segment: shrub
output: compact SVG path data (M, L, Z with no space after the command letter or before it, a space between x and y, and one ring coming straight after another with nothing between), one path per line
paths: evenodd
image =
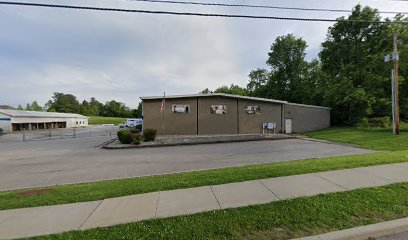
M365 128L369 128L369 122L367 118L362 118L362 120L361 118L357 124L356 123L357 127Z
M133 128L129 129L129 130L132 135L135 134L140 133L140 130L136 128Z
M146 128L148 129L144 129L143 135L144 137L144 141L148 142L149 141L154 141L156 138L157 131L156 129L152 129Z
M138 126L137 124L135 128L139 130L141 133L142 129L142 124L139 124Z
M0 135L3 134L3 130L4 129L0 128Z
M135 133L131 135L132 137L132 143L136 145L139 145L141 143L142 139L142 135L139 133Z
M123 144L129 144L133 141L131 132L128 130L120 130L117 132L118 140Z
M381 117L373 118L369 119L369 122L372 127L379 127L386 128L390 127L391 123L390 117L386 116L387 117Z
M384 117L366 118L361 119L357 125L358 127L367 128L387 128L391 126L391 122L390 117L386 117L388 116Z

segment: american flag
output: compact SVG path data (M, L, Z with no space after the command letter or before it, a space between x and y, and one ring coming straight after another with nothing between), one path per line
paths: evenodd
M163 99L161 105L160 112L164 112L165 108L165 94L164 92Z

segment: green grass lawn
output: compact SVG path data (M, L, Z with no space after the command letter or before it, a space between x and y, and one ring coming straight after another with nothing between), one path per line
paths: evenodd
M0 192L0 210L18 208L51 205L96 200L142 193L158 191L202 186L244 181L316 172L392 163L404 162L408 162L408 150L406 151L401 151L382 153L314 159L254 165L202 171L146 177L127 179L103 181L90 183L56 186L48 188L50 192L34 195L23 196L22 191L18 191Z
M113 124L118 125L122 123L122 122L126 120L126 118L115 117L111 117L93 116L89 116L88 123L91 124Z
M373 129L369 130L349 127L348 128L344 127L345 128L333 128L325 130L318 131L306 133L304 134L310 137L320 139L331 141L347 143L355 144L362 148L372 149L377 150L390 150L388 151L407 150L408 148L408 132L401 132L401 135L397 136L393 134L391 129Z
M83 231L74 231L61 234L34 238L37 239L169 239L265 239L284 239L312 235L400 218L408 217L408 182L381 187L371 188L294 199L253 206L231 209L214 211L192 215L175 217L164 219L156 219L104 228L100 228Z

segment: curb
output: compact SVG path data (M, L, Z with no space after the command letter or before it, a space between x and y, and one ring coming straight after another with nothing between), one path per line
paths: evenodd
M247 139L225 140L217 140L205 142L200 142L178 143L162 143L147 145L138 145L120 146L112 147L114 146L109 146L111 142L110 143L106 143L101 146L101 148L109 150L129 149L148 148L166 147L177 146L183 146L209 144L227 143L240 142L260 141L279 140L291 139L295 139L297 137L285 135L287 136L276 138L267 138Z
M109 140L95 146L93 147L97 147L95 148L100 147L102 146L102 147L106 145L108 145L113 142L117 140L117 138L112 138L114 139Z
M402 218L404 219L399 219L385 222L352 228L323 234L314 236L299 238L292 240L365 240L370 239L375 240L375 238L384 237L384 236L396 234L406 232L408 231L408 218Z

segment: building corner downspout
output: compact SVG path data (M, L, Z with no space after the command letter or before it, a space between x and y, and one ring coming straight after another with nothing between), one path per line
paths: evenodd
M144 102L142 99L142 109L141 116L143 123L142 121L143 125L142 123L142 130L141 132L143 135L145 122L144 119Z
M281 108L281 132L282 134L285 133L285 123L284 125L285 121L285 105L286 104L282 103Z

